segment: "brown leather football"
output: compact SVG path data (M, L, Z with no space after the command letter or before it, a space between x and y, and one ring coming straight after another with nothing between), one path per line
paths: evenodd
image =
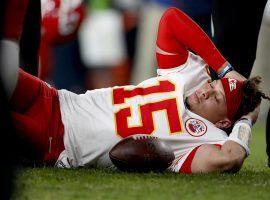
M113 163L119 170L123 171L146 172L154 171L161 172L167 169L172 163L175 158L173 151L170 147L166 142L161 140L157 137L147 135L143 134L138 134L123 139L116 144L110 151L109 154L110 158Z

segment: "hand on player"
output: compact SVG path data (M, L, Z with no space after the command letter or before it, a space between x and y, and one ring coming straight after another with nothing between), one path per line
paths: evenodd
M232 78L236 79L240 81L244 81L247 79L245 77L236 71L234 70L233 70L229 72L225 75L225 78Z

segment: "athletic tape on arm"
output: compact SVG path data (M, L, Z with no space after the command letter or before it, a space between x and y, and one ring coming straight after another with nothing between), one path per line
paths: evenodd
M231 140L237 143L242 146L245 150L247 154L247 157L250 153L250 149L251 133L251 127L247 120L240 120L235 124L231 134L230 135L228 139L229 140Z

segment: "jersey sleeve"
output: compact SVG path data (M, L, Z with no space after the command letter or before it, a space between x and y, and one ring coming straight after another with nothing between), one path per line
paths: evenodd
M158 51L156 53L156 57L159 69L167 69L176 67L181 65L185 63L188 57L188 49L192 50L198 55L212 68L216 71L226 62L226 60L215 46L211 40L203 30L190 18L183 12L176 8L168 8L162 16L159 23L158 32L156 43Z

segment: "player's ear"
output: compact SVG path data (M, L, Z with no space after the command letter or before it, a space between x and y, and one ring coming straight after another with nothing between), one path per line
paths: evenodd
M224 118L226 119L223 119L215 123L216 127L221 129L225 129L231 127L232 123L231 122L228 118Z

